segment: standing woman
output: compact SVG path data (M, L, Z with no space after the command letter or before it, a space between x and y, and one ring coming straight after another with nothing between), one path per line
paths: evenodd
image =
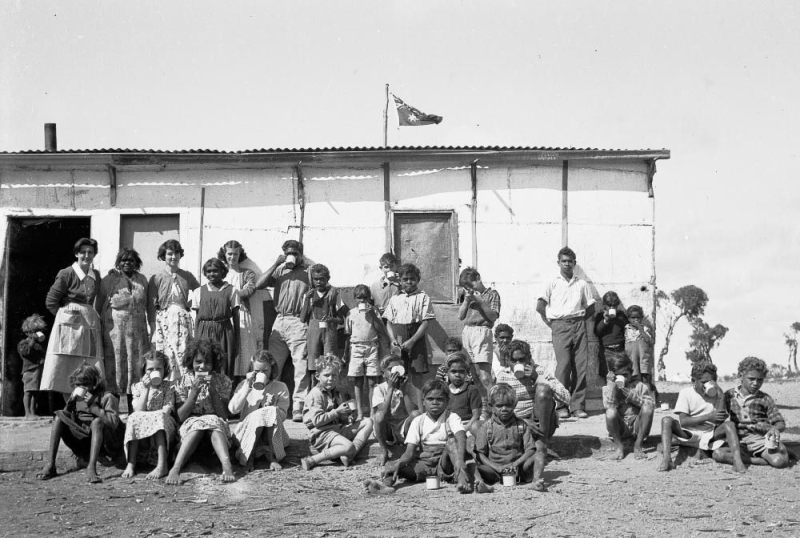
M233 364L233 369L226 374L237 381L244 377L250 369L250 360L262 346L262 339L258 333L260 330L254 322L251 306L251 298L255 292L255 271L242 267L241 262L247 261L247 256L241 244L237 241L231 240L224 244L216 256L228 266L228 272L224 280L232 285L239 295L239 303L238 316L234 314L234 325L238 339L238 353L236 357L230 359Z
M184 251L178 240L171 239L163 243L158 249L158 259L165 262L165 268L150 277L148 291L148 318L151 330L151 337L154 350L164 353L169 360L170 381L177 381L185 370L182 361L186 346L193 333L193 322L189 308L189 292L201 286L195 276L179 267Z
M98 251L98 242L90 238L81 238L75 243L73 251L77 261L67 268L60 270L47 295L46 302L47 309L56 316L48 344L42 376L41 390L57 391L63 393L66 401L72 391L70 376L80 365L87 364L97 367L101 374L103 373L103 356L101 324L95 305L100 282L100 275L91 265Z
M142 261L136 250L124 246L116 256L115 269L101 280L98 301L103 327L106 387L109 391L118 395L127 395L130 404L132 387L139 379L138 366L141 357L151 349L147 331L147 303L148 281L139 271Z

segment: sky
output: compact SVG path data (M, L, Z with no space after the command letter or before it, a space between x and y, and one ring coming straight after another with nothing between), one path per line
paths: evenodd
M800 189L794 176L800 160L800 4L785 1L667 2L634 1L510 2L355 2L218 2L0 1L0 152L43 148L43 123L57 122L59 149L128 148L174 150L382 146L385 86L414 107L445 118L439 126L399 129L390 110L389 145L508 145L672 150L671 160L659 161L655 178L657 284L666 291L693 283L710 295L705 320L731 329L712 356L723 373L734 372L738 361L753 354L771 363L787 363L783 333L800 317L791 298L798 298L797 264L800 257L800 223L792 217L800 203ZM686 370L687 325L679 328L666 360L669 374Z

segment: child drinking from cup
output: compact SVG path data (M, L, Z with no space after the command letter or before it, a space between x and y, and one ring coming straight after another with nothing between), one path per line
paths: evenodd
M364 416L363 407L365 384L366 377L366 399L368 403L368 409L372 409L372 394L381 374L379 359L380 340L388 343L388 334L383 323L375 310L369 288L365 285L361 284L355 287L353 293L357 303L357 308L350 310L345 321L345 333L349 335L348 349L349 353L348 377L353 380L357 415L356 420L362 420Z
M301 459L301 466L307 472L323 461L338 459L347 467L365 445L371 433L373 424L371 419L353 420L352 414L354 410L347 403L343 402L336 389L342 367L338 357L327 355L319 365L316 374L318 384L306 395L303 417L303 422L310 431L310 443L319 453Z
M613 355L625 353L626 332L628 324L627 314L621 306L621 302L617 293L613 291L608 291L602 296L603 310L595 314L595 321L594 330L596 335L600 340L601 345L598 349L599 374L604 379L608 372L607 362Z
M181 378L177 386L179 431L181 443L174 463L166 479L166 483L172 485L180 485L180 471L192 455L203 438L209 437L214 450L222 466L222 480L227 483L235 480L229 456L230 433L227 420L228 414L227 406L232 384L228 377L218 372L223 360L223 352L220 344L212 340L195 338L189 342L184 355L183 364L186 372Z
M227 409L233 414L240 414L241 421L234 427L233 436L238 448L235 456L248 473L253 470L256 458L264 456L268 461L270 470L278 470L282 468L279 462L285 457L285 447L288 441L288 436L283 425L288 413L290 402L288 387L277 379L279 373L275 359L268 351L263 350L256 353L251 359L251 370L240 383L230 401Z
M648 385L632 377L633 366L630 359L624 355L612 357L608 362L607 383L602 390L607 430L617 448L613 459L622 460L625 456L624 438L634 438L634 457L641 460L646 457L642 449L642 444L649 434L652 425L654 410L654 398Z
M37 479L46 480L57 476L56 460L59 444L63 440L77 458L79 468L85 466L89 483L93 484L103 482L97 473L97 461L102 451L113 458L122 446L123 430L118 414L118 398L111 393L106 391L103 377L97 368L87 364L82 364L70 375L69 382L73 390L67 401L65 409L56 412L51 431L47 462L42 470L35 475Z
M404 361L399 355L391 355L384 358L381 363L383 374L384 382L375 387L372 398L372 416L374 423L374 433L380 447L377 462L378 467L383 467L388 458L388 447L395 444L401 445L404 441L410 425L411 421L422 413L422 396L419 390L410 383L404 365Z
M39 391L46 352L46 347L41 344L45 341L45 332L47 325L43 317L38 314L34 314L23 320L22 329L26 336L23 340L18 343L17 350L22 362L22 376L24 393L23 398L24 410L26 419L37 418L35 406L35 395Z
M492 409L492 417L481 425L477 433L475 443L475 457L477 465L476 488L477 493L493 493L492 484L501 481L504 474L511 473L521 482L531 482L534 475L534 456L537 451L531 427L513 413L517 403L516 391L508 384L500 383L492 387L489 393L489 404Z
M472 489L471 479L465 466L466 435L459 416L447 410L449 396L447 388L439 379L432 379L425 383L422 389L423 403L426 413L417 417L411 422L406 438L406 450L399 459L388 463L384 466L384 486L392 488L399 478L403 478L410 482L423 482L432 474L457 483L457 488L460 493L470 493Z
M168 454L177 434L177 425L173 416L176 408L176 394L174 385L170 380L169 360L166 354L159 351L151 351L140 357L141 380L132 386L132 412L128 417L124 443L128 463L122 477L129 478L135 475L137 460L153 461L153 447L157 452L156 468L146 476L147 481L165 477L168 470Z

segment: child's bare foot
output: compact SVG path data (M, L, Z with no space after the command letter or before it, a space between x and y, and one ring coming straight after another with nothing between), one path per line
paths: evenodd
M88 467L88 462L82 458L76 456L74 459L75 463L75 468L76 470L80 470L84 469Z
M350 458L346 456L341 456L340 459L344 467L349 467L350 463Z
M245 465L245 473L249 473L253 471L255 467L255 464L254 457L251 456L251 458L247 460L246 464Z
M310 471L314 467L317 465L311 457L305 457L301 459L301 466L304 471Z
M282 470L282 467L280 463L276 462L270 462L269 469L272 471L278 471Z
M221 477L224 482L232 482L236 480L230 461L222 462L222 472Z
M368 494L380 495L384 495L391 494L395 492L395 488L388 486L383 483L379 481L367 479L363 483L367 490Z
M673 463L671 458L668 456L662 460L657 469L657 471L665 471L663 472L669 471L675 468L674 463Z
M36 414L30 413L29 414L25 414L24 418L27 420L34 420L39 418Z
M612 459L617 460L621 460L625 458L624 445L621 443L615 445L615 450Z
M459 477L457 481L457 488L460 493L464 494L468 493L472 493L473 487L468 478L464 472L462 472Z
M745 473L747 472L747 468L741 460L739 461L734 461L733 464L733 468L734 472L739 473Z
M546 490L544 479L539 478L541 479L538 479L534 480L530 488L531 489L538 492L545 492Z
M96 472L87 471L87 475L88 481L91 484L97 484L102 482L102 478L97 475Z
M165 480L165 483L169 485L181 485L180 474L178 470L172 469L174 470L170 471Z
M384 448L381 448L376 459L376 461L375 465L378 467L384 467L388 459L388 450Z
M486 484L486 483L482 481L478 481L475 488L476 492L480 494L491 493L495 492L493 487Z
M125 470L120 477L125 478L132 478L135 474L135 465L131 463L128 463Z
M48 480L57 476L57 471L54 465L46 464L40 472L36 473L35 478L39 480Z
M644 459L648 458L647 457L642 448L639 444L638 446L634 446L634 458L638 460Z
M146 475L146 480L157 480L167 475L167 471L166 467L157 466L153 471Z

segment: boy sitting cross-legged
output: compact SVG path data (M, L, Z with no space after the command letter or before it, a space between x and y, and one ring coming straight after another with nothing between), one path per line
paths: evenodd
M514 340L507 345L506 356L511 368L504 368L497 374L497 383L505 383L515 390L517 397L515 415L528 423L532 430L536 452L534 458L533 489L537 491L545 491L543 472L546 463L547 445L559 424L559 418L556 412L556 405L568 406L570 402L570 395L566 388L553 376L543 371L539 372L533 362L530 347L526 341Z
M517 418L514 414L514 409L517 403L517 395L512 387L504 383L493 385L489 393L488 402L493 414L491 418L480 426L475 440L475 456L477 465L476 488L477 493L493 493L491 485L501 480L504 471L513 470L521 482L529 482L533 479L534 456L536 452L532 430L524 420Z
M669 416L664 417L661 422L662 450L662 460L658 467L657 471L669 471L675 467L671 457L671 445L674 444L708 450L714 450L722 446L726 440L731 448L734 470L741 473L746 471L740 455L739 442L734 424L727 420L728 415L724 408L724 394L717 384L717 369L714 364L706 361L693 364L691 375L693 385L680 391L675 408L676 418Z
M741 383L735 388L729 389L725 394L725 407L736 427L741 447L741 457L744 462L756 465L769 465L776 468L783 468L789 466L789 454L784 444L780 442L781 434L785 429L785 422L774 401L770 396L760 390L768 370L764 361L755 357L747 357L740 362L738 368ZM716 450L713 454L715 461L735 465L735 454L732 446Z
M654 410L654 400L649 386L637 379L632 378L632 362L626 355L615 355L608 360L609 372L607 376L607 383L602 390L607 429L616 447L615 459L620 460L625 457L623 439L634 437L634 455L636 459L646 458L642 449L642 444L649 434L652 425Z
M401 445L404 441L412 420L422 413L422 397L420 391L409 382L402 357L395 355L390 355L383 359L381 365L384 381L375 387L372 398L372 418L374 422L374 431L375 437L379 444L380 450L376 464L382 468L388 458L388 446L396 444Z
M399 459L386 464L384 468L384 486L392 487L400 477L412 482L421 482L431 475L437 475L446 480L456 481L459 492L468 493L472 491L472 484L465 465L466 435L459 417L447 410L447 406L449 395L444 383L437 379L432 379L424 384L422 391L425 414L417 416L411 423L406 438L406 450Z

